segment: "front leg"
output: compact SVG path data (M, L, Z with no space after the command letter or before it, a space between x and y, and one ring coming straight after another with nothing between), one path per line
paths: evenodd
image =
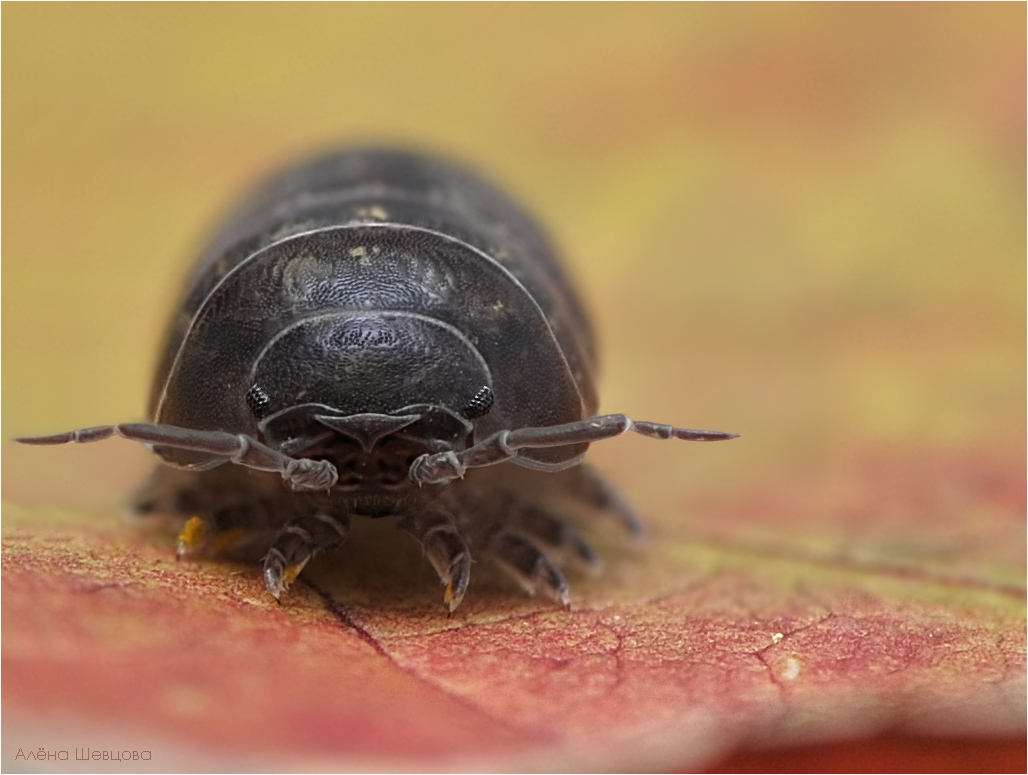
M398 525L419 540L427 557L439 576L441 583L445 586L444 601L451 613L458 607L467 589L470 577L471 556L467 545L447 513L436 507L424 507L400 516Z
M279 532L265 558L263 566L263 576L267 590L276 600L280 600L281 594L289 587L312 557L319 551L333 549L342 544L348 535L350 527L350 515L342 511L322 507L313 513L300 516L287 523Z

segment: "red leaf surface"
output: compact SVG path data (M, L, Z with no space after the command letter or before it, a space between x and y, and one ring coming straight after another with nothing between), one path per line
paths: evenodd
M836 493L846 486L867 497L836 501L835 511L915 516L891 521L897 531L856 519L864 535L852 534L829 550L817 521L819 493L806 490L803 502L761 491L724 506L703 506L709 531L661 531L641 557L606 546L611 568L601 581L579 579L572 612L522 598L497 583L479 583L453 618L443 614L438 588L413 544L386 524L365 523L344 550L324 559L279 607L265 592L255 568L173 562L170 552L111 524L103 530L80 519L10 506L4 514L4 707L18 709L18 746L59 745L45 730L63 730L63 745L153 750L159 768L198 768L220 759L232 766L437 768L537 769L702 768L738 746L775 745L851 737L896 729L929 734L1016 734L1023 724L1025 696L1024 592L999 537L1017 535L1024 503L1023 471L974 472L969 462L946 460L901 477L880 461L855 483L828 475L808 484ZM938 528L931 542L915 542L917 522ZM968 507L980 520L960 530ZM755 533L778 534L778 542L753 539Z
M121 441L58 450L4 445L2 655L4 769L109 770L643 770L996 769L1022 766L1026 710L1024 214L1024 7L1013 4L893 6L448 6L313 6L259 6L244 14L217 6L14 6L5 9L4 438L138 419L171 288L204 223L260 168L329 139L400 132L474 161L537 208L562 242L596 319L605 369L604 412L742 433L736 441L697 446L625 437L595 445L589 456L637 507L651 534L641 549L603 521L580 523L607 563L601 578L572 577L571 611L526 597L478 564L462 607L447 617L436 578L415 544L388 521L358 521L346 546L313 562L279 605L266 594L256 567L175 561L170 541L119 522L117 505L151 464L143 451ZM130 766L108 758L127 750Z

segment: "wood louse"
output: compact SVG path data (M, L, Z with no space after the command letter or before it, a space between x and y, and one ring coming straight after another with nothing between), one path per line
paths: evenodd
M581 463L589 443L630 431L654 438L706 441L733 438L734 434L681 429L615 415L595 417L594 342L583 308L540 230L520 208L482 179L448 162L401 151L360 149L335 152L288 169L264 185L224 223L194 269L166 337L153 384L148 423L106 426L19 440L32 445L98 441L116 435L145 443L162 462L135 503L136 511L170 513L182 523L179 552L190 557L217 555L264 537L263 577L268 590L277 600L314 554L344 542L353 516L392 517L419 541L445 587L444 601L452 612L461 601L469 583L472 552L488 556L531 592L542 591L566 607L570 595L557 555L590 567L598 560L586 542L534 497L534 477L562 476L562 486L594 506L615 511L630 530L639 530L635 518L597 474ZM503 462L531 470L515 477Z

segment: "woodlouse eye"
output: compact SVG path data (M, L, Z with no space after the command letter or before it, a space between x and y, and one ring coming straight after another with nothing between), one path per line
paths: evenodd
M252 415L258 420L264 417L267 413L268 407L270 403L270 399L266 392L258 385L253 385L246 394L246 401Z
M482 386L476 393L464 408L462 412L463 416L468 419L475 419L485 415L491 410L494 400L494 392L487 386Z

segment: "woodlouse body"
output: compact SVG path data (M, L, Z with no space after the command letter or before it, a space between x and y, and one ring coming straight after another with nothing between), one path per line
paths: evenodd
M400 525L419 539L446 588L446 603L455 609L467 588L472 552L489 555L531 591L540 589L567 605L569 590L549 548L588 565L597 561L589 546L525 491L524 478L505 475L507 461L546 475L561 472L567 488L598 507L617 510L630 527L638 524L593 472L578 467L589 443L631 430L655 438L719 440L733 435L636 422L621 414L595 418L594 341L581 304L539 229L514 203L483 180L446 162L400 151L352 150L328 155L288 170L270 181L229 218L195 268L168 332L153 385L149 423L100 427L22 441L45 444L98 440L117 434L146 443L167 466L158 468L136 508L173 513L185 522L179 550L193 556L222 553L234 543L270 536L263 578L277 599L314 553L343 542L352 516L396 516ZM250 476L253 470L279 473L287 486L273 476Z

